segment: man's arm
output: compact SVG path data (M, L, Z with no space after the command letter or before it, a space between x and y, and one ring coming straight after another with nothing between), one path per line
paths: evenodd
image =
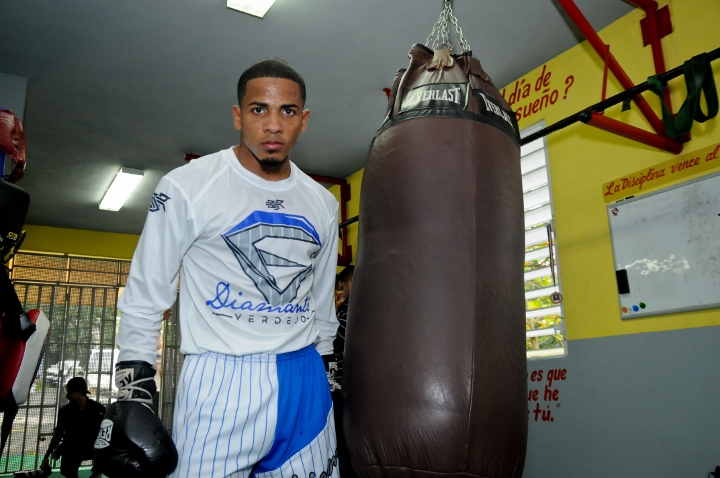
M126 287L118 303L118 307L122 313L117 341L119 352L118 362L136 360L154 364L158 339L162 323L163 312L172 306L176 298L180 264L183 256L194 240L195 236L195 219L187 197L179 186L169 178L164 177L158 185L137 247L133 259Z
M180 266L183 256L195 239L195 223L190 202L179 185L167 176L158 184L139 243L134 255L127 284L118 306L122 313L117 342L120 351L114 377L118 392L118 400L109 405L94 444L94 457L96 470L108 476L166 476L177 466L178 454L170 435L162 424L152 404L156 386L153 378L156 372L154 365L163 312L169 308L175 300Z
M338 322L335 312L335 306L334 295L338 248L338 236L337 203L335 203L335 210L329 225L328 233L314 266L312 291L315 307L315 324L319 331L319 335L315 343L316 348L321 355L328 355L333 353L333 342L338 326Z
M61 409L58 416L58 422L53 435L49 444L41 465L43 467L49 464L49 458L52 453L57 447L62 439L64 435L65 427L65 420L63 410Z

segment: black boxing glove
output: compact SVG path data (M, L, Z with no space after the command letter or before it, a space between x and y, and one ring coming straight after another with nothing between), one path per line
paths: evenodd
M165 477L175 469L178 461L177 451L170 435L160 420L153 405L153 397L157 388L153 379L156 372L151 365L143 361L124 361L117 364L115 370L115 382L118 389L118 401L109 406L102 422L98 436L94 446L94 461L98 470L109 478L156 478Z

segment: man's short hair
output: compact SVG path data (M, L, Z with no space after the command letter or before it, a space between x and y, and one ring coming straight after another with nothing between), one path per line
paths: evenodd
M353 276L355 266L351 265L350 265L346 267L339 273L338 278L338 283L347 283Z
M238 105L242 107L242 101L246 93L247 86L247 82L253 79L262 78L279 78L293 81L299 85L301 98L304 105L306 98L306 90L305 83L300 73L284 60L276 58L267 58L252 65L245 70L239 78L237 90L238 101Z
M66 387L69 392L73 392L80 391L83 395L87 396L88 392L87 384L84 378L80 377L72 377L67 383Z

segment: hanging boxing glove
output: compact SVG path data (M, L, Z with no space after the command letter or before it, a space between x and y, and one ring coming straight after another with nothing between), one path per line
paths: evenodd
M178 459L177 451L170 435L163 425L156 413L153 403L156 387L154 380L155 372L151 365L143 361L124 361L117 364L115 370L115 382L118 389L118 401L108 407L95 444L94 458L97 468L109 478L164 477L175 469Z
M0 152L10 158L12 162L7 169L3 168L2 175L7 181L14 183L23 177L26 161L25 157L26 145L24 131L21 121L14 114L11 110L4 108L0 108Z

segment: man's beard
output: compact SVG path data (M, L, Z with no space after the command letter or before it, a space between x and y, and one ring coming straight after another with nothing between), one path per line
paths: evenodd
M288 158L286 157L282 159L274 159L270 158L260 159L255 157L259 164L263 172L271 174L277 173L282 167Z
M281 159L277 159L268 157L261 160L250 148L247 148L251 154L259 164L263 172L270 174L278 173L282 167L288 159L289 155Z

